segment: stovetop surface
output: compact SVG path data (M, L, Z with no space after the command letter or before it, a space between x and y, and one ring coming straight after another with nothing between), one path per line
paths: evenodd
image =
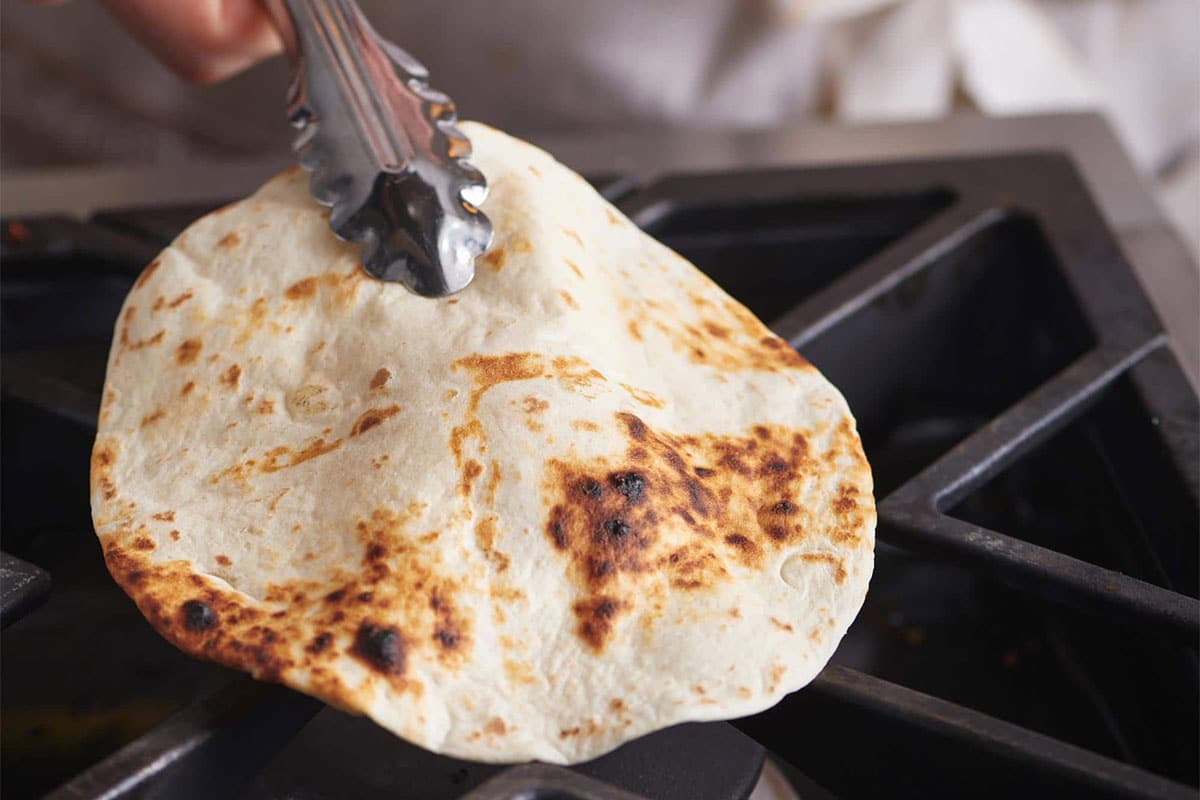
M617 788L649 797L739 797L749 792L765 747L813 796L1046 793L1157 797L1194 795L1197 779L1197 561L1197 399L1172 358L1159 324L1069 162L1048 155L860 167L678 176L639 185L611 177L596 180L640 224L693 261L791 341L844 392L857 417L876 482L880 518L876 570L866 605L822 677L771 710L736 722L683 726L638 741L575 772L597 782L557 788L561 797L605 797ZM3 550L48 571L54 584L44 605L21 616L6 610L0 678L3 770L8 797L36 796L92 768L71 786L82 796L214 794L224 775L247 797L459 797L471 789L507 798L522 780L549 793L556 772L521 773L429 755L360 720L306 702L283 690L262 694L219 667L189 660L157 637L105 572L86 509L88 457L109 339L120 303L141 266L204 208L109 211L85 223L57 217L7 221L0 253L0 347L3 357ZM129 742L178 754L199 741L173 770L130 757ZM114 789L135 765L145 769L126 791ZM211 732L227 727L243 734L228 740Z

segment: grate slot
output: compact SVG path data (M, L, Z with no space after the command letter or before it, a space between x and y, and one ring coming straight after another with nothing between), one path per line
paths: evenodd
M772 752L795 766L819 784L837 787L839 798L880 797L913 798L955 796L979 798L1046 797L1145 798L1194 798L1196 789L970 709L837 665L830 665L807 690L789 696L773 709L738 722L738 726L756 739L773 742Z
M1182 477L1175 470L1158 430L1162 421L1146 409L1128 375L1104 389L1091 408L1050 439L948 509L948 515L994 530L999 530L1084 561L1197 598L1197 532L1200 528L1200 515Z
M683 255L764 320L770 320L814 294L905 235L950 204L953 195L933 190L919 194L878 197L833 196L812 198L783 197L765 203L656 205L635 213L636 221L662 242Z
M122 800L135 797L204 798L233 796L320 707L320 702L281 688L241 678L183 710L47 796L46 800Z

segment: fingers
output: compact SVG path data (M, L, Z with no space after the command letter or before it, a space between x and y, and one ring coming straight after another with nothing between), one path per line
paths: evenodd
M225 79L280 51L281 42L260 0L103 0L104 4L123 26L163 63L186 79L198 83L211 83Z

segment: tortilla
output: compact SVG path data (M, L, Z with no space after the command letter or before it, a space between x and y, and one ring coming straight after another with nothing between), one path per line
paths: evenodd
M157 630L182 650L290 686L372 719L409 741L438 752L481 761L587 760L641 734L683 721L736 717L763 710L819 673L864 600L872 568L875 518L871 476L846 402L818 371L685 260L640 231L575 174L532 146L480 125L466 125L491 193L484 207L497 232L473 285L453 299L429 300L363 274L355 247L334 239L299 170L276 177L251 197L199 220L148 266L133 288L117 323L92 463L93 520L111 573Z

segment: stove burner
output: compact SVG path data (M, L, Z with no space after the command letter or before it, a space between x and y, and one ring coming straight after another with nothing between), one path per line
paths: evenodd
M635 220L700 266L792 342L844 391L857 416L875 474L880 518L876 575L865 607L831 664L813 684L766 712L736 722L677 726L575 768L479 765L436 756L293 692L261 685L181 655L154 634L106 575L87 511L87 464L108 344L120 302L140 267L205 208L163 208L106 213L87 223L55 217L0 224L4 549L51 573L55 586L42 609L4 603L3 766L7 796L102 797L162 796L508 798L747 797L766 749L805 795L1192 797L1197 785L1198 559L1197 400L1170 353L1160 325L1070 163L1058 156L1025 156L812 170L669 177L639 187L626 180L602 182Z

